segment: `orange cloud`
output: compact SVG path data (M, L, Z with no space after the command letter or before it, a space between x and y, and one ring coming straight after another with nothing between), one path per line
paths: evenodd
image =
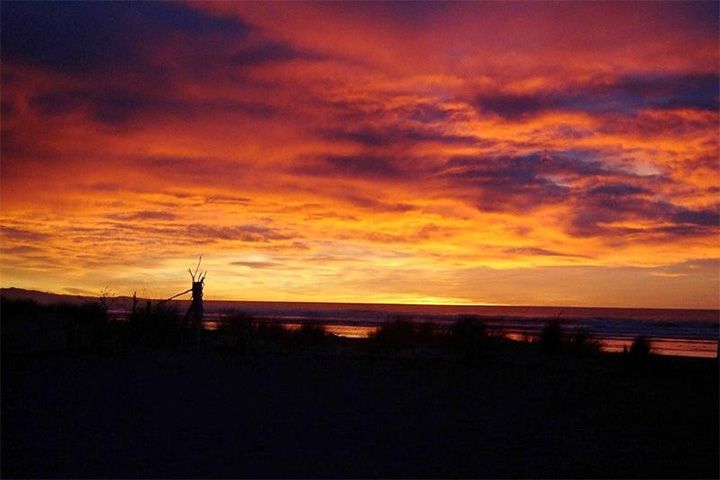
M618 4L472 3L211 3L203 2L92 6L8 4L2 19L2 141L0 230L3 284L58 291L64 288L99 289L107 285L122 294L143 288L160 297L182 288L187 260L203 252L210 272L208 296L218 298L336 301L376 301L718 307L717 243L720 194L718 182L717 3Z

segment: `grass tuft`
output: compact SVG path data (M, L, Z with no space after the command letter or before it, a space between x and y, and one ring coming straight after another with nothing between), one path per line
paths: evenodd
M568 337L566 342L569 347L571 352L578 355L586 355L601 352L602 342L595 337L588 329L582 327L573 331Z
M542 351L549 354L554 354L559 353L562 347L563 340L562 335L562 329L560 320L555 319L547 322L544 326L541 332L538 343Z
M635 361L640 362L644 362L648 360L652 353L652 344L651 340L647 337L642 335L634 338L629 350L629 354L631 358Z
M406 348L413 344L415 339L415 324L411 321L398 316L393 319L385 322L374 332L370 336L370 340L380 346L392 348Z
M450 333L450 343L453 349L457 351L462 355L464 359L473 361L479 359L484 353L487 348L489 337L487 325L480 319L474 316L461 316L451 328Z

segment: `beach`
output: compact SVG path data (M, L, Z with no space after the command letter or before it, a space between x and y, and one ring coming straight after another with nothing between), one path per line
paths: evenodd
M544 478L571 477L718 478L718 372L716 360L655 357L640 365L618 354L603 354L583 358L544 355L533 345L502 341L471 362L436 350L371 348L361 340L333 339L320 346L297 348L258 348L241 353L232 348L212 344L174 349L135 351L36 354L5 357L2 364L2 477L151 478L369 478L405 477L446 478Z

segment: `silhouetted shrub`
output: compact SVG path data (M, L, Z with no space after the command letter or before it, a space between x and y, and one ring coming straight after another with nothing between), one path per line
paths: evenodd
M638 336L634 338L634 339L630 347L629 354L632 359L638 361L646 361L652 353L652 345L650 339L644 336Z
M291 332L291 335L294 345L303 347L316 346L323 343L327 339L327 334L324 327L320 324L315 322L304 322L299 328Z
M284 328L282 324L278 321L266 319L254 321L253 325L255 328L255 333L257 338L269 343L283 344L287 343L290 337L290 333L288 329Z
M585 328L578 328L570 334L567 342L572 352L576 354L581 355L596 353L601 350L602 343Z
M104 345L108 332L109 318L108 311L109 307L104 298L100 300L89 302L79 307L79 315L84 328L89 329L90 340L92 347L100 347Z
M252 316L242 312L231 312L226 316L225 320L219 327L220 332L227 334L234 338L234 345L235 349L242 353L247 352L253 346L256 335L256 330L255 322Z
M560 351L562 344L562 330L560 321L556 319L548 322L544 325L539 338L539 345L542 351L549 353L556 353Z
M174 346L186 343L189 339L189 329L178 312L177 306L169 303L152 305L149 301L144 308L138 309L132 314L129 321L130 335L130 340L132 344L149 347L159 347Z
M81 305L62 303L41 307L42 311L40 315L46 321L54 321L64 325L65 333L65 348L75 350L100 347L103 341L108 322L107 307L99 302L89 302Z
M103 347L107 341L109 320L107 304L98 300L79 305L66 303L43 305L31 300L14 300L2 299L0 306L2 314L2 345L11 351L20 345L25 345L29 348L47 349L67 349L74 350Z
M422 323L414 325L414 335L416 343L425 344L435 344L442 340L446 335L446 330L444 329L434 322L427 321Z
M408 347L413 343L415 336L415 324L411 321L400 318L396 318L393 320L384 322L377 330L370 335L370 339L378 345L388 347L399 348Z
M450 342L453 348L461 353L466 359L473 360L478 359L486 348L489 336L486 324L479 318L472 316L464 316L459 318L450 330Z
M0 314L2 314L2 319L18 319L38 316L38 314L47 308L32 300L16 300L8 299L4 297L0 297Z
M47 317L47 308L32 300L13 300L2 297L0 300L0 338L2 341L2 352L6 353L23 350L29 342L28 336L38 336L42 328L41 322Z

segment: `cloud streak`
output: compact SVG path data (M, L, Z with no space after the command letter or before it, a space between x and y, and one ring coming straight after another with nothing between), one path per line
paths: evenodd
M611 80L566 86L561 89L542 90L524 93L510 93L501 91L482 93L475 97L475 104L482 114L495 114L510 120L518 120L532 116L554 113L559 111L592 113L596 114L619 113L630 117L644 110L673 110L684 109L714 112L718 110L718 94L717 87L719 80L717 73L706 73L679 75L644 73L619 77Z

